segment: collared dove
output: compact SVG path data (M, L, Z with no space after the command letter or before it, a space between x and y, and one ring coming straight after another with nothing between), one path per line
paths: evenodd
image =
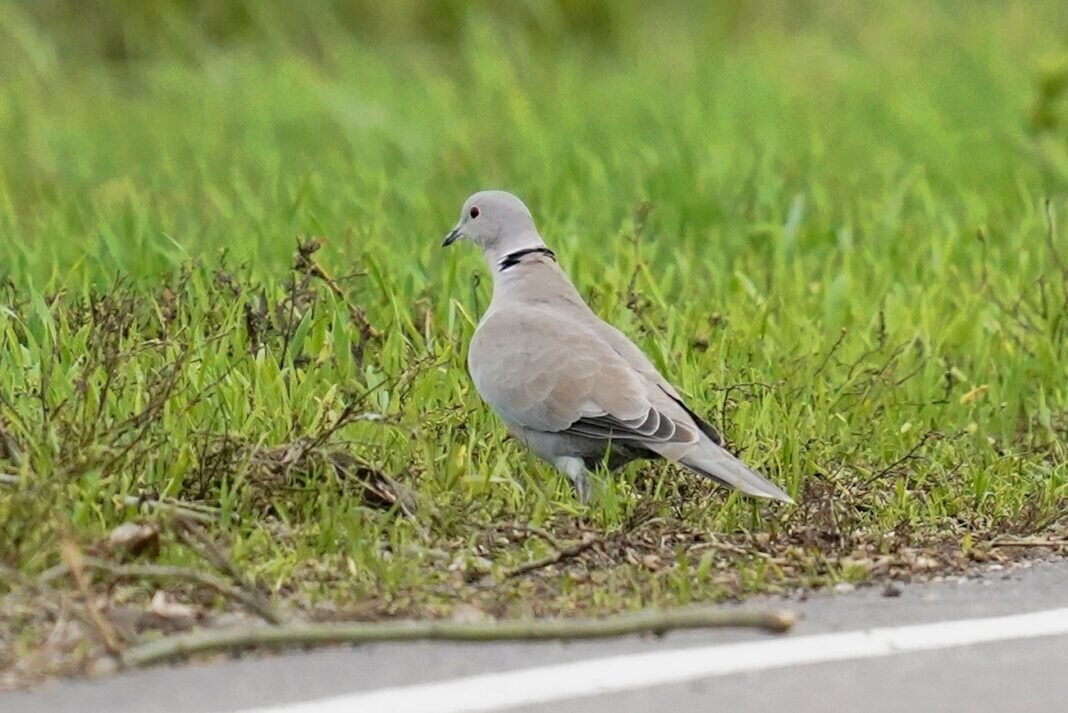
M751 470L723 447L723 437L684 403L679 393L623 333L598 318L579 295L536 229L531 213L518 198L504 191L483 191L472 195L464 204L459 222L443 241L445 247L460 239L469 239L482 249L494 277L492 301L481 319L469 346L468 367L478 393L520 441L570 479L580 500L587 503L591 493L589 472L605 461L613 469L636 459L668 459L717 482L752 496L794 502L782 489Z

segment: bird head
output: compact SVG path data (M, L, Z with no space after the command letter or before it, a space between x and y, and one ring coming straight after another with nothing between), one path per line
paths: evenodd
M442 245L447 246L461 239L471 240L489 256L506 254L511 251L544 244L537 232L531 213L519 198L505 191L487 190L473 194L464 203L458 224L446 235Z

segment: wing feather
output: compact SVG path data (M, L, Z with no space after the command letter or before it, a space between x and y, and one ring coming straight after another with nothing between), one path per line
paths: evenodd
M508 424L538 431L565 433L606 440L626 440L652 444L682 444L695 442L699 437L685 411L675 403L673 396L637 370L610 344L582 324L563 319L540 307L525 305L486 316L472 340L468 364L478 392Z

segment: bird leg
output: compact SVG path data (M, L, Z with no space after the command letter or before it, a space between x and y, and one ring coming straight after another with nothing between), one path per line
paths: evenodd
M592 493L592 486L584 460L577 457L563 456L555 459L552 464L561 472L567 476L573 485L577 496L581 503L588 504Z

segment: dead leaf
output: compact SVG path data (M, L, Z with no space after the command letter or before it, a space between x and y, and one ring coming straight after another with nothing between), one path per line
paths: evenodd
M119 525L109 533L106 543L107 551L121 559L133 558L145 552L158 553L159 547L159 529L153 525L130 522Z
M990 390L991 386L986 384L974 387L962 396L959 401L962 405L967 404L973 401Z
M187 630L194 626L198 618L199 612L195 607L180 602L162 590L157 590L154 595L146 612L146 617L141 621L141 626L160 629L179 630Z

